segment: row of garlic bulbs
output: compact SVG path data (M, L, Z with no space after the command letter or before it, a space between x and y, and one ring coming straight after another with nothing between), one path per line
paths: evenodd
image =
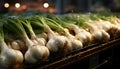
M81 27L75 24L71 24L70 26L72 27L68 28L65 28L62 24L58 25L59 23L55 26L59 26L58 29L63 30L61 34L61 32L56 32L53 28L52 30L52 26L47 23L49 20L47 21L45 17L37 16L39 17L35 18L39 20L37 21L42 23L37 23L35 24L44 27L45 32L44 30L43 34L35 34L33 30L32 25L26 25L27 28L31 29L30 32L31 33L30 37L27 35L26 30L21 23L22 23L22 19L19 24L12 23L15 19L13 17L13 21L9 21L9 19L7 23L7 27L14 25L14 29L21 30L20 28L22 28L23 33L22 31L21 35L25 34L25 36L20 39L16 39L9 42L10 41L5 40L5 42L3 39L3 45L1 41L0 46L1 48L0 53L0 67L3 68L8 68L12 65L22 64L23 62L28 63L35 63L46 60L50 57L51 54L60 55L61 53L66 54L74 50L81 49L85 47L83 46L87 46L89 45L97 42L104 41L104 42L109 41L111 37L115 38L119 37L120 33L119 24L120 26L120 19L115 17L114 20L109 21L100 19L98 20L90 20L85 22L85 24L88 26L85 28ZM74 34L71 33L70 30L74 31ZM19 20L15 20L16 21L14 22L19 22ZM11 23L10 25L8 23ZM22 27L19 27L20 25ZM17 29L18 26L19 28ZM12 52L15 51L17 52ZM29 28L30 27L32 28ZM13 39L13 36L12 37Z

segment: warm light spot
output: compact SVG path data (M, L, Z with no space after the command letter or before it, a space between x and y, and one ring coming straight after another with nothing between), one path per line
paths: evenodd
M23 4L22 9L26 9L27 7L28 6L24 5Z
M9 8L9 3L5 3L4 6L5 8Z
M15 6L17 8L21 7L20 6L20 3L16 3Z
M44 8L48 8L49 6L49 4L47 3L45 3L43 4Z

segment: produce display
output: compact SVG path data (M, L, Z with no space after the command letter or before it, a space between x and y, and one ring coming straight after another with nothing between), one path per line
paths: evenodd
M69 13L71 14L57 15L52 14L40 15L32 15L28 16L28 15L9 16L1 17L0 22L0 68L5 69L11 68L15 69L20 67L23 64L34 64L46 61L50 58L52 57L53 58L61 55L65 55L70 53L75 50L80 50L90 45L101 42L108 42L109 40L119 38L120 34L120 19L117 15L109 13L105 14L97 13L89 13L81 14Z

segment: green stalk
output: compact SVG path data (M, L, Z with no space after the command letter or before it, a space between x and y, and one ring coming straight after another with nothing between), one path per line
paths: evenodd
M8 25L10 29L11 27L11 30L16 32L19 36L21 36L23 40L24 40L27 47L31 46L35 45L34 44L29 38L21 22L22 21L17 18L16 19L12 18L9 18L8 21L7 25Z
M33 16L29 18L29 22L30 21L32 26L36 26L40 28L39 31L45 32L44 31L44 26L41 22L40 20L41 16Z
M41 27L39 28L44 28L44 30L47 26L48 27L45 23L44 18L40 16L33 16L35 17L31 17L30 21L32 25L35 25Z
M54 33L48 25L47 25L45 20L44 17L38 16L36 16L32 18L32 20L36 21L31 23L34 25L36 25L42 28L44 28L44 31L48 33L48 37L50 38L55 35Z
M54 15L54 17L52 16L51 17L49 16L49 18L53 19L53 20L55 20L57 23L61 24L62 26L66 28L73 28L73 25L78 25L79 27L83 27L84 28L86 27L86 24L85 24L86 18L88 20L88 16L87 17L86 16L74 15L72 13L71 15L69 14L68 16L67 15L64 17L63 18L60 18ZM73 23L70 22L68 21L72 21ZM65 18L66 16L68 19ZM63 19L64 18L64 19ZM65 19L66 19L66 20Z
M0 42L4 41L4 37L3 26L0 26Z
M62 32L62 31L59 25L61 24L59 24L55 21L51 19L47 18L45 18L46 22L47 25L54 30L58 32Z
M30 33L31 37L31 39L36 39L36 36L31 25L30 20L29 22L26 18L25 20L21 20L22 24L26 26Z
M13 31L14 31L20 36L23 38L27 38L28 37L24 28L22 24L19 19L9 18L7 22L9 22L7 24L8 28L9 28Z
M46 16L50 19L52 19L53 23L55 21L56 22L60 24L61 25L66 28L70 28L72 25L71 24L66 22L62 20L58 17L54 15L50 15ZM54 20L54 21L53 21L53 20Z
M50 22L47 22L48 25L52 27L55 27L58 32L62 32L66 34L67 36L67 31L59 24L55 21L51 19L47 18L45 19Z
M45 18L41 17L43 18L40 18L41 23L43 24L45 29L48 34L49 32L49 38L53 37L55 34L51 29L46 23Z
M0 25L0 54L1 52L1 51L5 49L6 50L8 48L7 45L4 40L4 36L3 25Z

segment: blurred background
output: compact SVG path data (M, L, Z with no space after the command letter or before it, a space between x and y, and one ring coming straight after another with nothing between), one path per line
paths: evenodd
M39 11L43 13L51 13L58 14L71 13L88 12L94 12L105 11L120 12L120 0L0 0L0 13L22 13L28 11Z

